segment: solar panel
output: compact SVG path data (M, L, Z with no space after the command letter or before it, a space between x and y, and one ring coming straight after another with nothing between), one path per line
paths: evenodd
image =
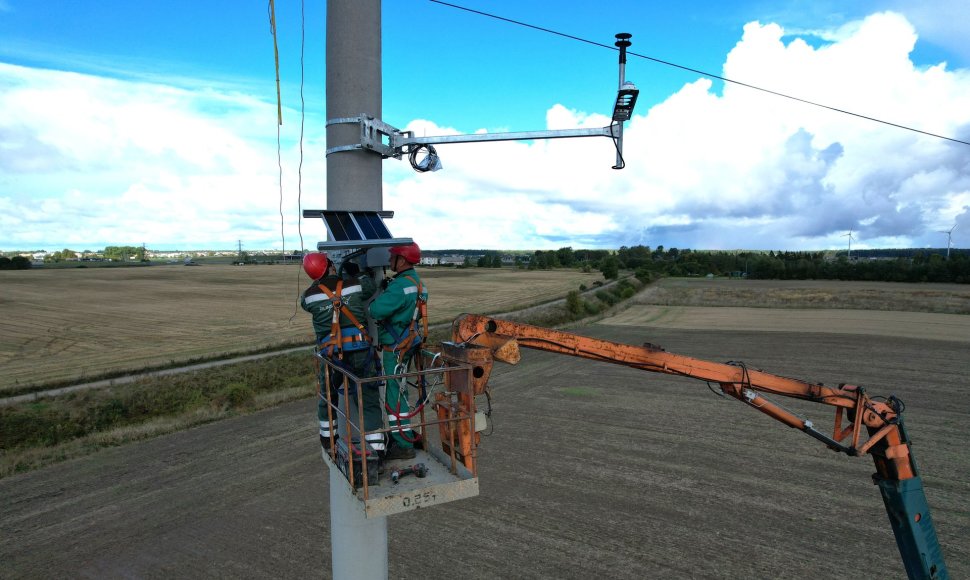
M353 212L352 214L358 224L366 239L388 239L392 237L381 217L375 212Z
M408 244L414 241L410 238L393 238L383 219L394 217L392 211L346 211L324 210L304 210L302 217L309 218L321 217L327 230L329 241L317 243L318 250L337 249L352 249L389 247Z
M350 216L350 212L326 211L323 214L323 218L332 240L337 241L362 240L364 238Z
M332 241L382 240L391 239L391 235L378 212L370 211L325 211L321 212Z

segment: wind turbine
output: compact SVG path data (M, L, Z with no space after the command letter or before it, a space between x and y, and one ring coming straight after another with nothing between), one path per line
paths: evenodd
M946 234L948 239L947 248L946 259L949 260L950 256L951 241L952 237L952 231L958 226L955 225L949 229L951 230L941 230L940 233Z
M851 260L851 242L853 238L852 234L852 230L848 230L850 231L846 234L841 237L848 237L848 260L852 261Z

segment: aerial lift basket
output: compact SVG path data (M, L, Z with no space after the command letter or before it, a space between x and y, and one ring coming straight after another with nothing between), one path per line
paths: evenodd
M476 397L484 393L492 364L492 348L473 344L458 344L446 342L439 349L422 351L418 370L365 378L358 377L344 369L339 369L346 379L337 386L345 400L357 399L350 421L346 421L346 410L334 401L329 401L329 412L339 425L337 433L351 433L349 446L345 435L333 440L333 451L323 450L322 455L329 468L339 470L347 480L347 492L354 495L367 518L386 516L471 497L478 496L477 449L487 419L484 413L477 412ZM393 428L362 432L355 426L363 424L361 392L370 385L384 385L389 378L408 385L412 400L424 389L424 399L412 406L411 429L419 435L422 443L416 450L415 459L387 461L383 473L378 473L375 451L361 448L368 435L378 433L389 434ZM334 367L332 361L322 358L328 380ZM324 397L330 389L323 389Z

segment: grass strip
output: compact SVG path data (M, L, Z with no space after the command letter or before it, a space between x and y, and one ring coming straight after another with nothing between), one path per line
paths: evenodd
M308 397L316 393L315 366L312 358L303 353L294 353L265 359L164 377L147 378L130 384L81 391L0 408L0 478L56 462L87 454L100 448L114 446L269 407L291 400Z

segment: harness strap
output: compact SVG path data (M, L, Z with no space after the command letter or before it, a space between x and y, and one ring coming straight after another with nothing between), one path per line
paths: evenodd
M369 342L369 337L365 328L342 300L343 279L339 279L334 293L323 284L318 284L318 288L326 294L333 304L333 313L330 337L321 344L321 350L337 351L339 356L342 356L344 344L355 342ZM360 331L360 334L347 336L342 332L339 322L341 313Z
M417 296L415 308L412 318L412 326L416 326L416 322L419 317L421 318L423 327L423 339L426 341L428 334L427 302L423 297L423 288L421 283L417 281L411 276L405 275L417 288Z

